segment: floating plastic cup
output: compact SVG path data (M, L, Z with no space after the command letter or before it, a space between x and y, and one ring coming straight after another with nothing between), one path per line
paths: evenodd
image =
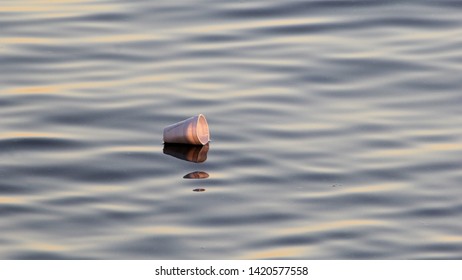
M197 116L195 116L182 121L171 125L164 128L163 135L163 139L164 143L177 143L182 144L203 145L207 144L210 140L210 135L208 125L204 115L200 114Z
M207 154L209 150L209 144L204 145L202 146L198 145L176 144L165 144L164 146L163 153L174 157L180 159L191 162L200 163L205 162L207 158Z

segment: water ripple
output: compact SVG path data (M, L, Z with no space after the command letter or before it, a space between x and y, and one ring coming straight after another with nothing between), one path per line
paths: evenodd
M3 151L8 151L29 150L36 150L40 149L42 151L58 150L69 149L78 149L84 147L85 145L79 141L76 141L68 139L51 138L39 137L29 137L25 138L16 138L0 139L0 149Z

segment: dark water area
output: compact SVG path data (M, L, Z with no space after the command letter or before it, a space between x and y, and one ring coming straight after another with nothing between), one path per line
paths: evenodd
M222 1L77 1L18 1L0 1L0 259L462 259L462 1ZM207 147L195 148L162 145L163 127L200 113L207 117L212 140Z

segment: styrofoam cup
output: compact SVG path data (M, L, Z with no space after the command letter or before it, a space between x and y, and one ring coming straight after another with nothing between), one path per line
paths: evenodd
M166 143L176 143L198 145L203 145L207 144L210 140L210 135L208 125L204 115L200 114L171 125L164 128L163 135L163 141Z

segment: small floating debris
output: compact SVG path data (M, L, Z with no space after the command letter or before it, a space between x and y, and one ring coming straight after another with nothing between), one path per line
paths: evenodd
M192 172L187 174L182 178L189 179L204 179L209 177L209 174L205 172L201 171L194 171L196 172Z
M192 190L195 192L204 192L205 190L205 188L197 188Z
M206 145L210 140L210 136L208 124L204 115L200 114L189 118L171 125L164 128L163 133L163 139L164 143L192 144L193 145Z

